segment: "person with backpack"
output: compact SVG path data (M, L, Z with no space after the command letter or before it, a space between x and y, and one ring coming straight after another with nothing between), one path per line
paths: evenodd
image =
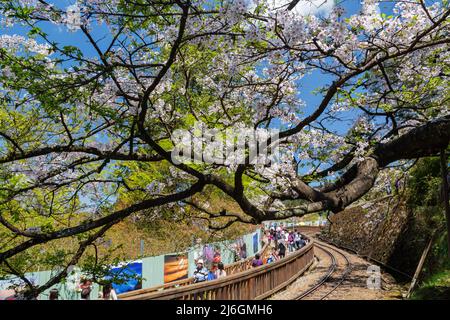
M278 241L279 235L277 230L273 230L272 236L273 238L274 247L276 248L278 245Z
M272 251L266 262L268 264L276 261L280 259L279 258L276 252L276 249L274 248L272 248Z
M286 253L286 246L284 241L280 240L279 244L278 245L278 255L280 258L284 258Z

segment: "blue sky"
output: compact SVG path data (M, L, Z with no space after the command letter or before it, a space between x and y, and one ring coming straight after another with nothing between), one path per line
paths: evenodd
M76 46L84 53L85 57L93 57L98 55L85 36L81 31L70 32L66 26L49 23L46 22L37 24L44 32L48 34L49 39L57 43L61 46L69 45ZM326 87L332 80L331 76L324 75L321 71L316 71L311 74L304 77L300 82L299 96L306 103L305 116L315 110L322 98L321 94L314 94L313 91L320 87ZM111 38L109 30L103 25L99 25L95 22L92 26L91 34L95 40L104 39L99 43L101 48L105 48L109 45ZM349 16L358 12L360 8L361 4L359 0L336 0L345 10L345 15ZM18 34L25 35L28 30L24 27L16 25L14 27L0 31L0 34ZM340 122L334 123L332 129L337 131L340 134L344 134L348 129L348 123ZM58 8L63 10L76 3L76 0L64 0L60 1L54 1L51 3L56 3ZM316 5L321 5L326 0L313 0ZM320 6L320 8L331 9L332 5ZM321 9L317 14L322 15L328 14ZM273 0L277 2L286 3L290 0ZM299 7L304 8L305 3L299 2ZM327 0L330 5L335 0ZM355 114L353 113L349 118L354 118ZM275 121L272 125L279 125Z
M74 45L78 47L82 50L86 57L93 56L97 56L96 52L89 43L87 39L81 31L71 32L63 25L57 25L49 23L40 23L39 25L44 32L48 34L50 40L58 43L63 46L66 45ZM319 72L314 72L313 74L306 77L302 80L302 90L301 94L302 98L307 104L308 108L313 107L319 102L321 97L311 93L319 86L325 85L330 82L330 79ZM100 43L101 46L108 46L111 38L108 31L105 26L101 26L94 23L92 30L92 34L95 39L105 38ZM360 6L360 0L337 0L345 9L348 15L356 13ZM0 34L18 34L25 35L27 29L23 27L15 25L14 27L2 30ZM63 9L68 7L76 2L75 0L62 0L60 1L54 1L59 8ZM319 0L320 3L325 0ZM331 2L333 0L327 0Z
M57 25L50 23L40 23L39 25L48 35L50 40L58 43L63 46L66 45L74 45L80 48L86 57L91 57L98 55L88 42L86 37L81 31L71 32L63 25ZM309 114L314 111L322 99L322 94L313 94L313 91L320 87L326 87L333 79L319 71L316 71L311 74L304 77L300 82L299 96L306 104L305 115ZM100 46L104 48L109 45L111 37L109 32L105 25L92 24L92 34L95 39L104 39L100 42ZM345 16L349 16L358 12L361 8L361 4L359 0L336 0L336 2L345 9ZM17 25L11 28L1 30L0 34L26 34L26 28ZM344 134L348 129L348 123L342 122L335 122L331 128L340 134ZM59 1L54 1L60 9L65 9L77 2L76 0L63 0ZM390 2L383 2L381 5L381 12L389 12L394 5ZM325 0L312 0L317 5L323 4ZM353 118L358 115L352 110L352 114L348 114L348 118ZM270 0L282 3L286 3L291 0ZM328 13L323 10L317 14L322 15ZM328 10L333 6L329 5L324 7ZM329 4L335 0L327 0ZM298 4L304 6L301 2Z
M64 26L47 23L42 23L38 25L49 35L49 39L56 42L60 45L73 45L79 47L87 58L97 56L97 54L81 31L71 32ZM305 116L309 114L315 110L322 99L321 94L314 94L313 91L320 87L326 87L333 79L319 71L316 71L311 74L306 76L301 81L300 92L300 98L306 103ZM111 38L107 29L104 25L98 25L94 23L91 34L96 40L104 38L100 43L100 47L108 46ZM336 1L345 9L345 16L349 16L358 12L361 8L361 4L359 0L340 0ZM11 28L0 30L0 34L17 34L26 35L26 28L19 26L15 26ZM345 134L349 127L349 123L343 122L336 122L332 125L331 129L341 134ZM56 1L58 7L64 9L75 3L75 0ZM388 13L394 5L390 2L386 2L381 5L381 11ZM357 111L352 111L345 115L348 119L355 119L358 115ZM324 11L319 14L326 14ZM284 0L275 0L278 1L286 1Z
M81 49L86 57L98 56L94 49L88 42L87 38L81 31L71 32L65 26L48 23L40 23L39 25L48 35L50 40L56 42L61 45L74 45ZM320 87L325 87L332 82L332 78L319 71L316 71L311 74L306 76L301 80L299 93L300 97L306 104L305 115L313 112L322 99L321 94L313 94L313 91ZM314 5L324 9L318 11L317 15L323 15L330 11L333 1L345 9L345 16L349 16L358 12L361 8L361 4L360 0L312 0ZM93 23L91 33L95 39L103 39L99 44L104 48L109 45L111 37L109 31L105 26ZM23 27L15 25L14 27L1 30L0 34L20 34L25 35L27 29ZM70 6L76 3L76 0L59 0L51 2L56 3L57 7L64 10ZM343 122L333 124L333 129L340 134L344 134L348 128L348 124ZM393 6L393 2L381 2L381 12L390 12ZM305 6L305 0L300 0L298 10L313 10ZM274 1L278 5L290 2L290 0L267 0ZM354 114L348 118L353 118L358 115Z

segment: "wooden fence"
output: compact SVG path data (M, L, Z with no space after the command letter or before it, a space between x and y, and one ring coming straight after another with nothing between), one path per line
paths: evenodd
M118 295L119 299L127 299L131 297L135 296L146 293L145 294L153 292L158 292L169 289L182 287L193 284L194 278L190 276L189 278L171 282L166 284L155 286L148 288L137 290L125 293ZM252 256L247 259L230 264L225 265L224 268L228 276L229 275L240 272L251 268L251 264L254 256ZM262 249L258 252L263 259L270 254L268 244L265 244Z
M120 295L119 298L125 300L168 300L172 299L183 300L257 300L266 298L283 289L305 272L312 263L314 258L314 242L311 240L306 246L275 262L258 267L249 269L249 259L229 265L228 268L240 263L239 267L234 266L235 269L228 269L229 271L234 270L231 274L224 278L193 284L191 279L180 281L165 285L158 289L152 288L138 290ZM267 244L263 249L265 254L269 249Z

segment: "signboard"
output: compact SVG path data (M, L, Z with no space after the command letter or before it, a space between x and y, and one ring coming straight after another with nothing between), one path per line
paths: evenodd
M164 258L164 283L167 283L184 279L188 278L188 257L186 253L181 254L166 255Z
M255 233L253 236L253 252L256 254L257 253L259 248L258 239L258 233Z

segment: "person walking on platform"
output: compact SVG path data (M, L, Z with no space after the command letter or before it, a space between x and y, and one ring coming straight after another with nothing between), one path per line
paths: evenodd
M272 248L272 251L270 255L267 259L266 263L268 264L276 261L280 259L279 258L278 256L275 248Z
M197 283L206 281L208 278L208 271L203 265L203 259L199 259L197 262L197 267L193 274L194 279L194 283Z
M256 254L252 262L252 267L258 267L264 264L263 263L263 262L259 254Z
M112 286L112 284L108 283L109 284L105 284L102 289L101 300L118 300L117 295L115 291Z
M278 254L280 258L284 258L286 253L286 246L284 241L280 240L278 246Z
M218 268L215 273L216 277L216 279L219 279L227 276L227 274L225 270L224 269L224 264L221 262L218 263Z
M289 252L293 252L294 250L295 243L293 242L295 242L295 238L294 233L293 231L290 231L288 235L288 244Z
M296 229L294 235L294 239L295 249L297 250L301 248L302 247L301 240L301 236L300 234Z

